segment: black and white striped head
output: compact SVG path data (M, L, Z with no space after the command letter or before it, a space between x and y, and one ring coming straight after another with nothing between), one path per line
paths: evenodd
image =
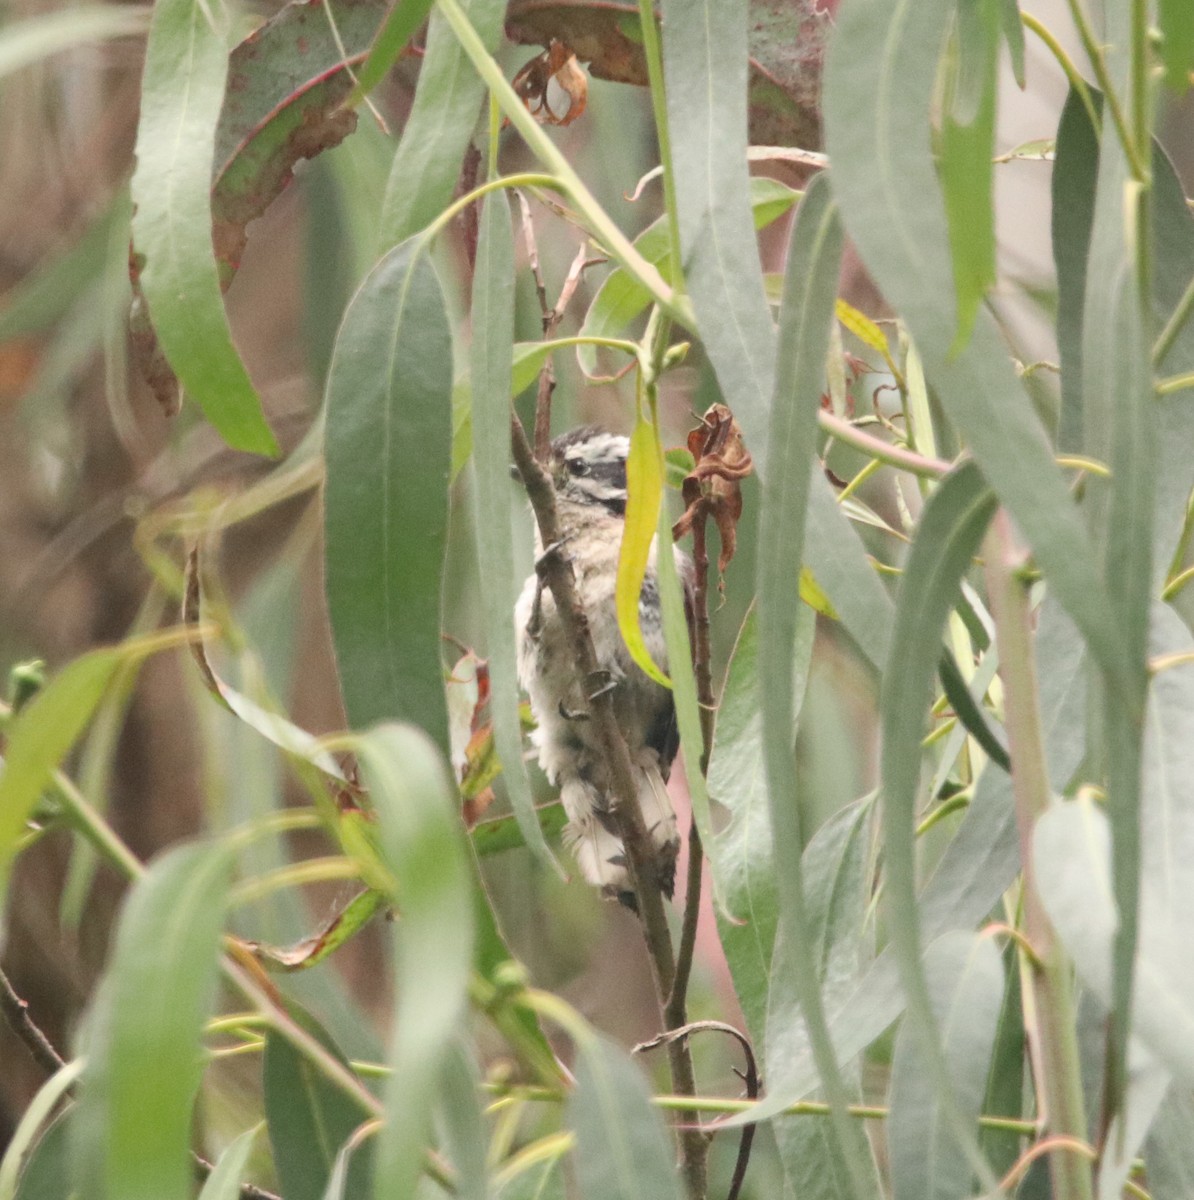
M554 439L552 443L553 475L557 492L561 497L579 504L598 505L618 516L624 516L627 496L626 465L629 448L629 439L591 425L573 430Z

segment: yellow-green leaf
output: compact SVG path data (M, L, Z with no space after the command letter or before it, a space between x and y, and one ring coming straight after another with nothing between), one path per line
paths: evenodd
M633 660L648 676L669 688L671 682L653 661L643 639L640 621L640 594L647 570L651 547L656 532L664 488L663 458L657 428L640 410L631 436L627 468L627 501L624 530L619 559L615 593L616 610L620 631Z

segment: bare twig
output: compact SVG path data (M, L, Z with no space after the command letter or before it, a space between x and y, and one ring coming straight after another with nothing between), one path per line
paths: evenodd
M13 1031L21 1040L39 1066L48 1074L54 1074L66 1064L46 1036L29 1015L27 1002L20 998L13 988L6 974L0 969L0 1008Z
M517 191L522 221L524 241L540 307L542 332L544 341L552 340L580 282L584 269L596 260L590 260L584 242L579 248L570 267L554 307L549 306L545 282L541 271L533 222L528 202L521 191ZM547 462L550 457L551 402L556 383L552 358L550 353L545 360L539 376L533 442L535 456L541 464Z
M634 1047L634 1054L662 1046L685 1042L691 1034L704 1031L725 1033L735 1038L743 1048L746 1060L746 1071L739 1074L746 1088L746 1098L748 1102L757 1099L762 1088L752 1044L745 1034L733 1026L719 1021L698 1021L666 1032L649 1041ZM750 1158L754 1135L755 1124L743 1125L735 1167L726 1200L737 1200L743 1183ZM698 1124L692 1128L704 1134L703 1128Z

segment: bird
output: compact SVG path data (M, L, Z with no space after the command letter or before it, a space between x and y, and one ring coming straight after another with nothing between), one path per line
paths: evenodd
M672 692L651 678L632 660L618 625L615 606L616 577L626 509L629 438L587 425L553 439L549 467L555 493L560 538L548 551L564 554L571 564L578 596L589 622L600 679L584 683L577 677L572 646L551 594L537 571L528 577L515 606L518 679L529 698L536 726L531 736L542 769L559 794L568 819L562 841L576 859L583 877L604 895L634 910L638 905L613 810L627 799L638 805L650 839L654 874L663 893L672 897L680 838L666 783L680 743ZM616 722L626 742L637 787L634 797L612 796L601 742L589 716L589 702L599 690L610 690ZM639 614L644 641L654 661L666 670L666 656L654 544L640 595ZM675 547L675 562L687 595L692 589L693 567L687 554ZM536 551L545 552L536 531Z

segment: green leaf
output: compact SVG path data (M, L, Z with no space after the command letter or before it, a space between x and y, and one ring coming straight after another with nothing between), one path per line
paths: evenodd
M0 780L0 931L3 926L2 905L17 841L38 799L51 780L53 773L89 722L125 656L117 649L98 649L75 660L54 677L15 718L6 731L7 748Z
M388 1061L392 1072L386 1087L386 1125L377 1138L376 1200L412 1195L422 1170L424 1151L431 1132L431 1115L440 1092L444 1062L464 1020L473 951L473 904L470 868L456 804L456 793L445 761L425 733L409 726L382 725L355 740L362 771L378 814L384 859L394 878L394 897L401 919L394 924L395 1004Z
M1038 886L1045 909L1073 962L1079 978L1093 992L1106 1012L1111 1008L1113 992L1112 948L1117 918L1111 879L1111 840L1107 818L1084 797L1052 807L1038 822L1033 835L1034 857L1050 864L1050 870L1041 874ZM1187 951L1188 927L1178 925L1165 908L1163 898L1155 892L1149 870L1142 874L1142 913L1134 987L1133 1032L1186 1088L1194 1082L1194 1011L1188 998L1194 993L1194 965Z
M681 1200L682 1192L673 1159L669 1135L650 1101L650 1094L642 1074L621 1049L599 1035L591 1035L578 1042L579 1060L576 1066L576 1088L567 1104L566 1122L576 1133L575 1162L580 1194L587 1200L637 1200L648 1196L655 1200Z
M1083 451L1085 428L1082 361L1083 349L1083 321L1088 259L1099 156L1099 136L1079 95L1071 89L1064 104L1058 128L1052 182L1052 247L1058 285L1057 333L1060 358L1061 410L1058 437L1059 449L1071 452ZM1101 112L1101 94L1092 94Z
M977 1126L999 1016L1003 985L1003 973L999 953L992 940L956 931L945 935L926 948L924 968L935 1020L941 1031L942 1044L959 1117L972 1126ZM894 1200L952 1200L971 1193L973 1172L966 1148L957 1143L931 1071L925 1068L932 1052L924 1045L921 1030L906 1021L897 1033L892 1070L888 1135Z
M1014 79L1022 91L1026 85L1025 54L1025 40L1023 24L1018 0L999 0L999 11L1003 35L1008 47Z
M764 476L758 542L758 613L760 642L767 649L758 662L764 764L779 883L779 924L776 944L784 944L790 971L787 977L796 988L822 1084L833 1106L834 1171L849 1178L853 1196L864 1195L864 1164L870 1157L860 1129L845 1116L845 1093L826 1025L819 979L815 969L801 862L803 844L801 804L793 788L795 767L792 744L796 707L792 675L800 600L798 592L809 489L817 446L816 412L819 406L823 366L828 350L842 247L841 229L825 175L811 183L799 207L788 256L781 309L776 393L771 402L768 435L773 470Z
M838 1008L856 986L870 944L865 919L871 888L871 832L874 808L869 798L850 804L823 824L804 851L802 861L812 956L827 1012ZM804 1200L835 1200L849 1189L850 1181L831 1138L831 1130L824 1118L778 1118L773 1127L788 1186ZM797 998L800 988L794 972L798 969L782 931L776 941L768 1010L764 1076L770 1088L787 1089L790 1067L810 1052L810 1040ZM864 1150L856 1161L862 1172L866 1196L879 1194L878 1172L872 1155ZM844 1065L842 1073L846 1097L850 1103L862 1103L860 1068Z
M138 277L161 346L177 377L230 447L275 456L278 447L262 413L260 401L232 342L211 240L212 218L210 191L216 126L223 100L228 64L226 37L210 25L210 8L196 0L163 0L154 7L142 80L141 111L136 144L137 167L130 186L135 209L132 226L136 254L143 260Z
M477 123L486 88L439 11L432 13L414 100L392 163L379 223L380 242L387 249L427 226L447 206L459 178L463 156ZM463 6L487 50L492 54L500 40L505 6L501 0L466 0Z
M1152 560L1158 433L1155 419L1142 261L1136 247L1148 237L1148 200L1131 183L1131 173L1118 138L1106 136L1100 151L1084 303L1082 375L1085 426L1084 451L1111 466L1112 482L1092 489L1084 506L1104 552L1104 588L1114 614L1119 646L1128 666L1116 679L1104 682L1103 743L1114 851L1114 880L1119 919L1115 953L1115 996L1110 1043L1111 1112L1116 1110L1116 1091L1126 1084L1127 1033L1138 917L1137 900L1139 891L1141 734L1148 681L1147 648L1153 575Z
M993 158L998 87L1000 0L966 0L958 5L952 59L948 64L941 139L940 175L947 218L957 299L957 330L953 344L955 351L967 342L982 299L996 280Z
M720 700L708 772L708 792L730 812L730 822L715 835L713 856L719 865L727 915L717 912L718 932L757 1057L765 1055L765 1025L778 907L777 879L762 753L762 737L758 677L759 638L756 611L752 605L744 621L731 658ZM799 619L794 660L796 705L803 701L815 631L815 616L805 607Z
M487 195L482 205L473 284L471 374L474 441L475 524L478 576L485 581L486 602L481 606L490 676L490 709L494 739L512 809L526 845L546 864L558 868L540 829L523 754L522 731L518 708L515 631L512 616L518 589L512 570L515 561L512 528L514 495L509 473L512 354L514 331L514 250L509 203L503 191Z
M74 1107L67 1107L48 1127L30 1153L16 1191L15 1200L76 1200L80 1193L71 1186L70 1152L73 1133L71 1125Z
M463 1200L489 1200L491 1193L487 1159L488 1135L485 1118L481 1108L482 1082L472 1050L464 1040L458 1040L448 1053L443 1068L442 1089L437 1115L437 1123L441 1129L445 1152L457 1171L455 1194Z
M1023 996L1016 944L1009 941L1003 955L1004 993L995 1037L982 1112L987 1115L1018 1119L1023 1107L1026 1044L1023 1010ZM1019 1134L1008 1130L985 1127L980 1132L980 1145L984 1156L997 1176L1004 1177L1021 1155L1021 1139Z
M699 332L726 402L741 425L759 475L766 479L769 447L767 417L774 389L775 335L767 302L751 214L747 149L747 6L744 0L663 0L662 33L668 119L679 216L681 267L696 315Z
M352 98L354 102L373 89L384 77L431 10L433 0L400 0L392 8L384 24L378 32L365 62L358 73L358 84Z
M1145 1157L1147 1163L1150 1194L1162 1200L1194 1194L1194 1143L1187 1134L1194 1121L1194 1093L1190 1089L1172 1086L1167 1094L1149 1134Z
M627 327L646 310L651 300L648 292L621 267L610 272L602 282L586 311L580 332L581 336L604 337L622 336ZM799 193L779 182L763 176L750 178L750 199L755 229L763 229L791 209L799 197ZM665 279L672 279L675 273L671 258L666 217L660 217L635 238L634 246L645 259L658 267ZM577 358L583 372L590 378L600 378L595 346L582 345L577 347Z
M966 1113L947 1073L945 1056L949 1051L938 1041L930 985L922 968L920 918L916 895L916 808L919 789L925 719L932 696L933 676L941 656L941 633L962 579L996 509L996 500L973 462L963 464L946 477L926 502L900 583L891 656L883 676L880 710L883 734L881 772L884 800L884 840L887 877L885 898L892 943L907 999L908 1017L949 1125L974 1170L981 1161L973 1135L965 1128Z
M451 336L439 281L419 242L411 240L385 255L363 283L345 315L330 370L327 391L325 518L327 595L344 700L350 724L357 728L397 716L423 725L446 750L448 725L440 649L441 574L446 539L451 436Z
M43 1143L48 1141L54 1125L61 1123L56 1119L43 1130L43 1126L78 1078L85 1064L83 1059L75 1059L58 1070L41 1086L26 1108L10 1137L0 1162L0 1200L13 1200L34 1170L34 1162L43 1152ZM52 1168L47 1147L47 1156L40 1169L53 1172L61 1181L60 1196L68 1190L68 1175L63 1147L61 1159Z
M1180 95L1189 87L1191 73L1194 69L1194 10L1182 0L1158 0L1158 19L1162 33L1161 54L1165 67L1166 84Z
M969 344L951 358L956 308L942 201L932 153L930 122L940 34L953 0L927 0L894 8L884 0L855 0L842 8L825 68L825 135L844 221L862 257L885 296L903 316L924 359L927 378L997 494L1027 538L1052 589L1082 629L1096 661L1117 687L1129 688L1130 669L1097 568L1098 556L1031 402L1015 373L992 316L980 310Z
M260 1125L241 1134L224 1150L200 1192L198 1200L238 1200L241 1192L241 1179L244 1174Z
M50 11L19 21L7 21L0 30L0 79L48 57L74 48L116 38L143 34L147 26L150 11L140 5L111 4L90 6L82 5L59 11Z
M342 1146L366 1118L359 1105L325 1077L323 1073L281 1035L272 1031L267 1034L262 1069L265 1113L273 1156L281 1187L288 1200L322 1200ZM352 1156L341 1194L346 1197L367 1197L371 1192L371 1156L361 1153ZM288 1006L291 1017L345 1067L348 1061L327 1032L311 1015L292 1003Z
M193 1170L189 1155L195 1094L202 1075L202 1030L216 999L217 968L226 897L234 855L227 843L176 846L156 861L130 891L119 920L113 953L93 1006L77 1122L79 1176L89 1194L125 1200L182 1200L191 1196Z
M627 476L627 500L623 533L619 553L615 592L615 603L619 629L633 661L653 680L669 688L672 683L653 660L644 640L640 622L641 593L653 544L655 540L664 493L664 470L658 428L640 404L631 436L626 468Z

